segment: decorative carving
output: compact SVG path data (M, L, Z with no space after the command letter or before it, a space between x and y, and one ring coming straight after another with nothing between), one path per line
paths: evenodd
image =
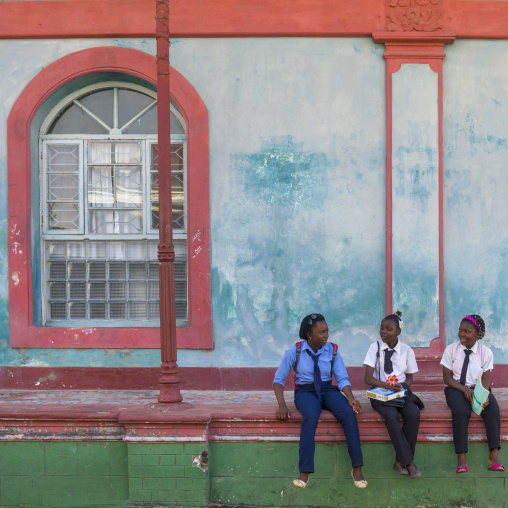
M174 262L175 258L174 245L171 243L160 243L158 247L158 258L159 262Z
M437 6L440 0L388 0L387 11L387 30L394 32L409 32L413 31L430 32L443 28L443 10Z

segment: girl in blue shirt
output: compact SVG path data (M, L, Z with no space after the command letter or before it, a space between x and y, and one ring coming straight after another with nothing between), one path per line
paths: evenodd
M332 367L333 347L328 341L329 331L324 316L320 314L312 314L305 317L301 324L299 335L302 340L301 350L296 370L295 405L302 415L299 454L299 477L292 482L296 487L305 488L308 482L309 474L314 472L315 434L322 408L329 410L341 424L347 441L348 450L353 468L351 473L356 487L365 489L368 485L362 473L363 460L356 414L361 412L361 405L354 397L342 357L338 353ZM289 372L296 364L297 346L293 345L287 350L275 375L273 386L279 407L275 416L283 422L290 417L290 412L284 400L284 383ZM331 384L333 371L338 387Z

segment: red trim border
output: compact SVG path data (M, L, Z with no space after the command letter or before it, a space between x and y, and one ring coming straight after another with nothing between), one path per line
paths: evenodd
M8 152L8 239L9 261L9 314L11 347L17 348L160 348L159 327L90 327L80 328L58 327L38 327L33 325L33 313L31 242L31 196L30 130L32 121L38 109L51 94L65 83L84 75L100 72L124 73L141 78L152 84L156 84L156 60L154 56L131 48L100 47L77 52L63 57L44 68L22 91L9 114L7 126ZM177 328L177 344L178 348L203 349L212 348L210 256L209 219L209 126L207 108L190 83L176 70L171 69L171 97L184 117L187 125L188 193L188 267L189 289L189 326Z
M172 0L170 7L171 37L265 37L271 36L300 37L370 37L372 33L386 30L386 0L291 0ZM5 1L0 1L0 38L26 39L128 37L155 37L155 6L153 0L91 0L55 1ZM483 38L508 39L508 2L496 0L447 0L438 6L443 10L444 29L456 33L458 38Z

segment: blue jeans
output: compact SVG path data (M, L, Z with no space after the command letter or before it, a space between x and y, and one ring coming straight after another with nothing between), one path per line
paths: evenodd
M295 405L302 415L299 451L299 472L314 473L315 434L322 408L326 409L332 413L342 425L347 442L348 450L353 467L363 466L363 462L358 425L355 413L345 397L337 387L328 382L322 384L322 403L320 403L313 384L299 385L295 392Z

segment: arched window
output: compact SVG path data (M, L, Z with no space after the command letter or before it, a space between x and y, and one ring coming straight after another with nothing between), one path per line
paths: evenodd
M158 227L156 62L154 56L137 50L117 47L96 47L66 55L44 68L26 85L13 105L8 117L9 323L11 348L160 348L157 257ZM212 348L209 214L209 179L208 110L195 89L177 70L171 69L172 170L177 326L177 347L199 349Z
M43 207L41 230L42 247L43 322L47 324L57 323L80 324L84 321L89 325L121 321L136 322L159 321L159 289L157 251L158 237L157 110L157 95L147 88L118 82L106 82L79 90L64 99L48 115L41 128L42 177L41 200ZM175 243L175 293L177 321L187 322L186 217L185 122L176 107L172 106L172 179L173 223Z

